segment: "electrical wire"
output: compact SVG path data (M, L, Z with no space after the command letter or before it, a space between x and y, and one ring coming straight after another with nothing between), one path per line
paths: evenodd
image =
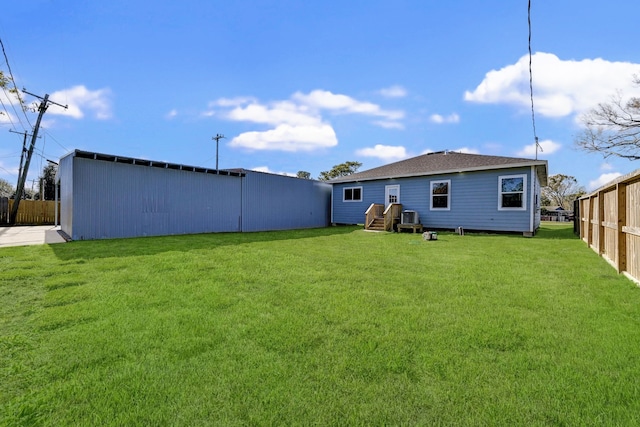
M16 95L20 103L22 112L30 128L33 128L25 111L24 102L21 97L19 91L15 82L13 74L5 48L4 43L0 37L0 46L2 50L6 65L7 65L7 69L9 73L9 77L13 85L15 91L15 95ZM16 110L17 115L23 130L26 130L21 120ZM12 105L15 112L15 106Z
M50 138L67 153L71 152L73 150L70 150L66 147L64 146L58 141L54 138L52 134L45 130L43 130L43 133L47 135Z
M529 63L529 86L530 90L531 110L531 115L532 121L533 131L536 147L536 160L537 158L537 151L539 147L542 152L542 148L539 143L536 129L535 114L534 104L533 87L532 60L532 55L531 40L532 36L531 13L531 0L528 0L528 41Z
M15 124L13 122L11 114L8 111L6 106L3 101L1 97L0 98L0 104L1 104L3 108L6 116L11 124L12 128L16 129L15 128ZM5 88L3 88L5 95L8 98Z

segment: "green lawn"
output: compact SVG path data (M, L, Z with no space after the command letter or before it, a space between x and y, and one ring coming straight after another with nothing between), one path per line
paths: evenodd
M58 245L0 249L0 425L94 426L236 425L640 425L640 290L574 236L569 226L547 224L534 239L510 235L440 233L437 241L426 241L414 234L370 233L354 227L263 233L220 234L76 242Z

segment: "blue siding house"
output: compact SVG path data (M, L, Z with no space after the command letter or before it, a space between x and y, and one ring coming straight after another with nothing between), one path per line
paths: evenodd
M402 222L400 212L415 211L419 222L428 229L457 229L462 226L464 230L518 232L528 236L533 235L540 225L540 187L547 185L547 161L444 151L426 154L329 181L333 185L332 198L332 222L336 224L365 224L365 228L390 230L395 223Z

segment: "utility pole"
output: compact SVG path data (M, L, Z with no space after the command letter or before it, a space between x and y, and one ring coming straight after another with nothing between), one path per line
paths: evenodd
M219 140L225 138L224 135L218 134L214 137L211 138L216 141L216 172L217 174L219 170L218 167L218 152Z
M49 100L49 94L45 94L44 98L28 92L23 87L23 92L42 100L38 107L39 114L35 125L31 140L31 143L28 150L23 172L19 175L18 184L16 189L16 193L10 216L10 224L15 224L20 201L23 193L28 171L39 130L42 117L51 103L57 105L66 109L68 106L59 104Z
M26 151L27 153L26 143L27 145L27 136L31 136L33 135L26 133L28 132L17 132L13 130L10 129L9 132L18 134L23 135L23 145L21 153L21 157L19 167L18 176L18 180L20 180L20 177L22 173L22 169Z

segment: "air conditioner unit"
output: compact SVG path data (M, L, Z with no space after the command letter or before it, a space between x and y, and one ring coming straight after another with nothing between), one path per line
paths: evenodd
M406 210L402 212L401 219L401 224L419 224L419 216L417 211L410 210Z

